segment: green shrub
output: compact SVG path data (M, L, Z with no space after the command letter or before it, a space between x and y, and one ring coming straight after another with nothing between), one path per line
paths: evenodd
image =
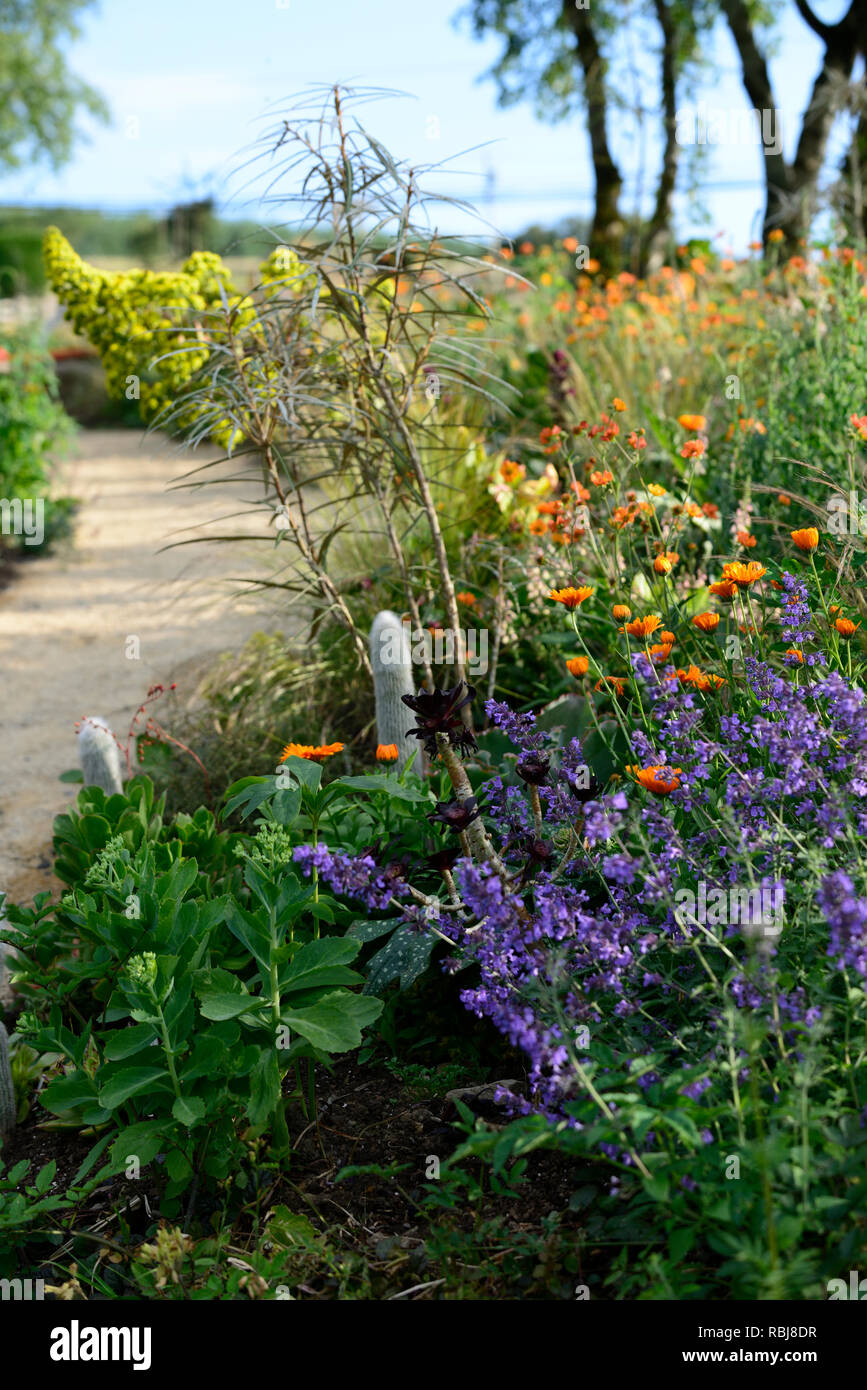
M42 240L40 232L37 228L6 226L0 228L0 297L11 297L15 295L40 293L45 287L45 273L42 258Z
M0 335L0 499L45 501L48 496L52 464L71 442L73 427L59 402L53 364L39 331L35 327L28 326ZM28 554L44 548L50 529L56 535L63 522L63 507L49 520L53 507L47 505L42 545L27 544L25 535L0 535L0 546L16 547Z

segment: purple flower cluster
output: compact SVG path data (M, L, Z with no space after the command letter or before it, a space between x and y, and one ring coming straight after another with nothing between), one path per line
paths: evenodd
M582 848L562 874L543 869L529 889L522 878L511 893L493 871L462 862L456 870L463 900L473 915L473 927L464 928L458 948L480 966L480 983L461 995L468 1008L490 1019L530 1059L530 1078L539 1106L553 1114L575 1091L574 1069L569 1064L572 1030L595 1019L652 1017L652 997L669 997L674 977L679 1000L702 999L702 981L690 953L672 970L671 948L690 939L695 929L676 920L671 907L677 887L703 880L708 886L790 890L802 875L803 844L834 850L850 835L867 834L867 707L863 691L851 687L837 671L807 682L799 662L799 682L751 657L746 658L748 701L703 698L636 653L634 664L654 728L632 732L634 753L643 766L666 762L684 769L681 786L663 801L636 801L645 848L637 850L630 837L630 801L622 791L587 799L576 792L576 776L585 759L576 739L559 754L559 772L541 793L547 826L580 826ZM760 939L750 924L732 919L722 934L749 954L762 945L759 960L730 976L727 988L739 1009L761 1013L772 1027L810 1027L822 1016L801 985L781 988L774 959L781 941ZM826 876L819 900L831 927L828 955L867 977L867 900L858 898L845 872ZM783 636L795 644L809 643L815 635L804 583L786 575ZM542 740L531 715L514 716L506 705L488 702L489 717L523 749L539 747ZM490 791L505 830L528 829L523 796L497 782ZM707 1078L688 1084L683 1093L696 1100L711 1086ZM650 954L668 968L648 968ZM661 1016L652 1026L666 1034ZM824 664L820 654L805 666Z
M830 927L828 954L840 968L851 968L863 978L867 978L867 900L858 897L851 878L840 869L825 877L817 895L819 905Z
M535 729L536 717L532 712L519 714L515 712L504 702L488 699L485 704L485 710L491 722L497 727L517 746L526 750L540 748L546 736Z
M812 613L810 607L806 585L786 571L783 576L784 597L781 616L783 627L783 640L793 643L796 649L801 650L815 638ZM825 664L825 656L820 652L803 652L803 664L809 667ZM786 665L796 667L801 665L801 659L797 655L784 657Z
M315 868L324 882L338 895L359 900L371 911L387 909L393 897L406 893L406 885L387 870L380 868L369 854L351 857L340 851L332 851L325 844L297 846L293 852L293 859L307 878Z

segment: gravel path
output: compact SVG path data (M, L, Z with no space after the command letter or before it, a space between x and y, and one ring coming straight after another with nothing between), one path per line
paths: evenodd
M170 483L194 464L219 456L215 453L180 456L166 441L134 431L82 430L75 457L64 466L61 491L80 499L75 543L53 555L18 566L12 583L0 593L0 666L4 706L0 723L0 888L17 901L29 901L34 892L53 885L50 867L52 819L77 795L78 787L58 782L60 772L78 765L74 725L84 715L102 715L123 739L132 716L151 684L179 682L178 698L188 697L210 658L239 647L256 628L281 629L280 611L229 578L266 574L274 549L252 537L268 535L267 515L233 515L257 496L257 479L194 490L167 490ZM199 544L164 550L164 545L211 533L243 532L252 538L234 546ZM130 637L139 638L140 658L129 658ZM220 464L224 473L240 470ZM169 708L162 711L170 728Z

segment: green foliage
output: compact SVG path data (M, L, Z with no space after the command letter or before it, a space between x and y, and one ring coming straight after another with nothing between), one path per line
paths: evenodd
M37 228L16 227L0 225L0 298L29 293L38 293L44 288L45 275L42 257L41 234Z
M0 499L45 500L49 489L52 465L71 443L73 428L59 402L53 364L37 327L27 327L0 333ZM38 546L25 543L26 537L0 537L0 545L15 544L25 553L39 550ZM45 509L45 531L49 532L52 505L49 501ZM56 521L61 522L62 504Z

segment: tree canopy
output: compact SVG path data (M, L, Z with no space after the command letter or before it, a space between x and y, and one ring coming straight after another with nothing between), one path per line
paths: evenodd
M72 72L67 62L65 46L79 35L78 17L94 0L0 0L0 170L8 171L38 160L46 160L54 170L69 160L77 135L76 119L81 111L103 119L108 115L105 103L96 91Z

